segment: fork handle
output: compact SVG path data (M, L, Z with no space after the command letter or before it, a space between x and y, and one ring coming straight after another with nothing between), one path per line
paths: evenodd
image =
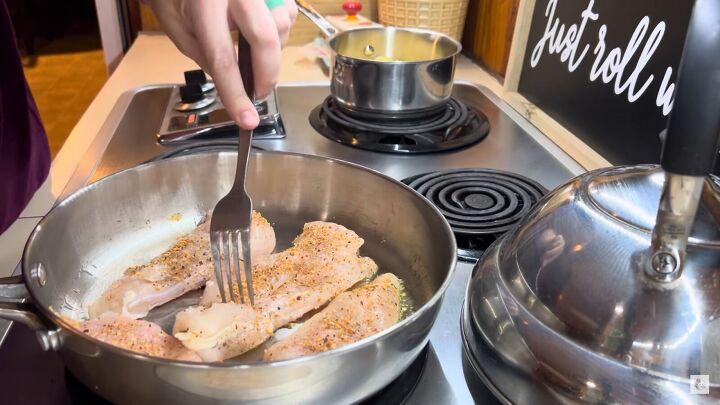
M238 65L245 91L251 102L255 103L254 80L254 75L252 67L251 50L250 45L240 32L238 36ZM252 140L253 131L240 128L238 142L238 162L247 162L249 156ZM244 170L240 170L242 166L239 163L236 172L234 187L245 187L245 179L247 168L247 163L244 163Z
M245 92L252 102L254 103L255 99L254 84L254 75L252 66L251 51L250 45L240 32L238 36L238 64L240 73L244 87Z

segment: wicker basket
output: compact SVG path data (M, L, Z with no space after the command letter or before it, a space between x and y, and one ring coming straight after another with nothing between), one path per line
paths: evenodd
M425 28L444 33L453 37L459 41L461 40L469 0L378 0L378 8L379 22L384 25L391 26Z

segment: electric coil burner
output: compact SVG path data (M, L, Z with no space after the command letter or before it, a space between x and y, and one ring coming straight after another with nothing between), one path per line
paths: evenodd
M489 120L482 112L469 109L465 104L454 98L440 108L429 111L393 114L386 114L348 110L336 103L332 97L327 97L324 102L312 111L309 119L312 126L323 136L343 144L367 150L396 153L423 153L447 151L471 145L483 139L489 133Z
M458 248L458 254L461 259L472 261L479 259L485 249L495 240L523 218L546 192L544 188L534 181L519 175L502 171L487 169L457 169L426 173L407 178L402 181L420 193L436 205L448 221L455 235Z

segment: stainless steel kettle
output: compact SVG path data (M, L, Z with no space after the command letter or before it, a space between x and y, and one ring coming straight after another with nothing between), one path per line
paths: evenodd
M696 0L678 78L674 109L667 129L661 166L645 165L602 169L583 174L548 194L523 221L488 250L475 269L467 291L462 320L466 375L480 379L505 403L717 403L720 399L720 180L711 174L717 153L720 130L720 0Z

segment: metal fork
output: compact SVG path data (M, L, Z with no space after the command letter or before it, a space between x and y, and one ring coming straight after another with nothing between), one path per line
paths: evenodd
M228 302L244 303L244 296L238 252L238 236L241 242L245 284L250 304L254 304L254 296L252 282L252 267L250 249L250 228L252 212L252 202L245 188L245 180L253 132L240 128L239 132L237 165L234 183L229 193L219 200L214 209L211 220L210 229L211 248L214 264L214 270L223 303ZM241 34L238 38L238 64L246 93L254 104L254 80L250 56L250 46ZM234 281L237 285L237 298L233 286Z

